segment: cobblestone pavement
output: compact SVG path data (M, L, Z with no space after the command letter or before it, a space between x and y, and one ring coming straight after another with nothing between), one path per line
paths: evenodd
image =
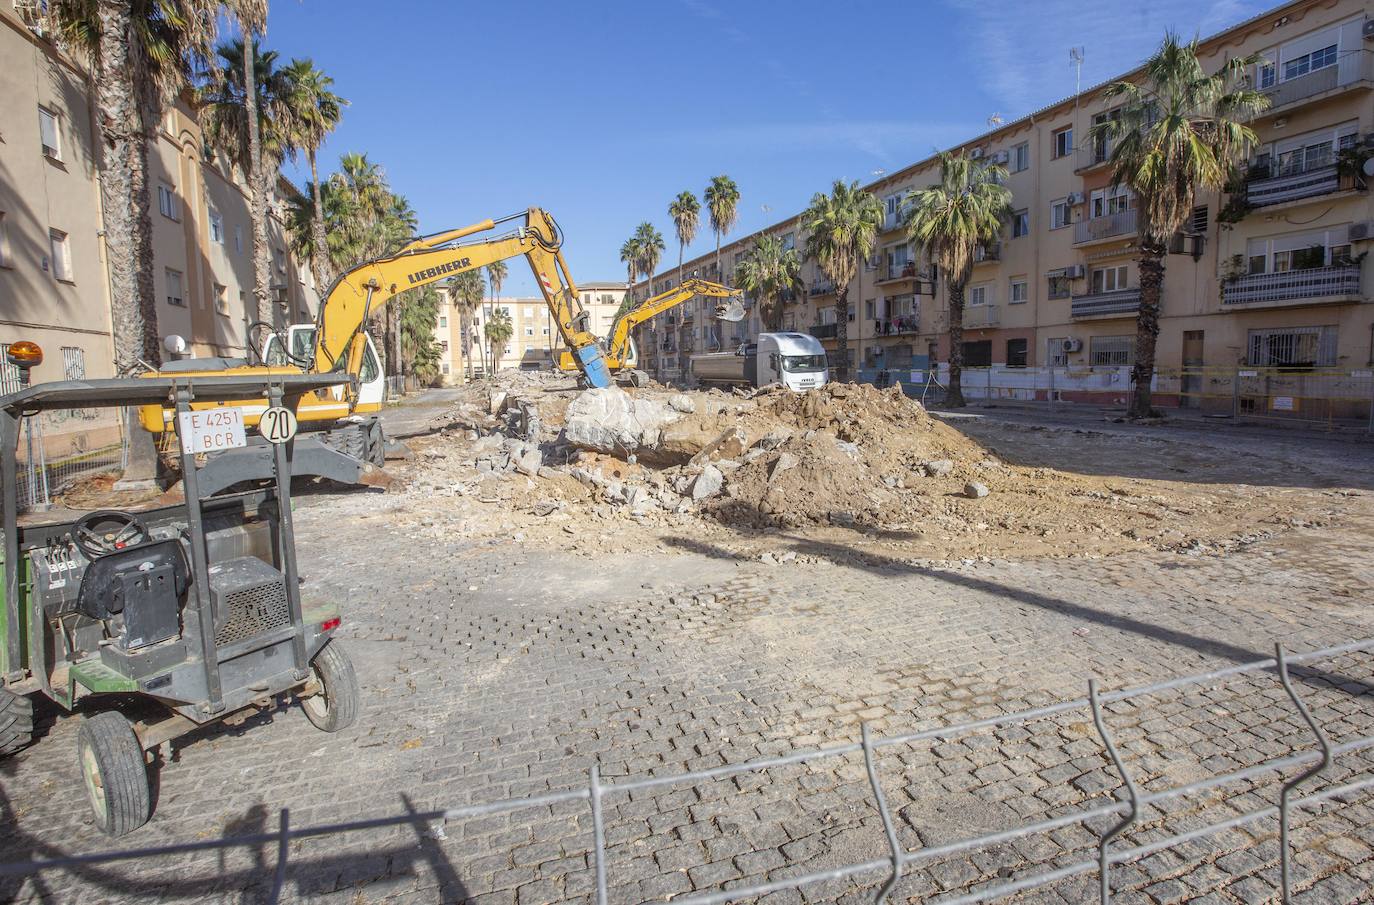
M1159 554L938 566L889 561L873 537L850 544L790 541L810 562L774 566L731 559L706 536L657 553L608 562L512 544L439 543L386 533L383 520L350 517L371 501L355 494L304 499L296 520L308 593L339 598L347 615L341 637L356 663L367 705L353 729L326 736L292 707L183 739L163 765L154 820L124 841L143 846L271 830L285 807L294 827L468 804L584 785L593 763L607 780L678 772L857 739L863 720L881 735L945 725L1083 696L1089 676L1116 688L1266 657L1277 639L1296 652L1374 635L1373 497L1363 490L1345 498L1339 524L1299 529L1218 555ZM649 901L882 857L887 843L857 755L606 799L611 902ZM293 843L283 900L349 903L528 903L589 901L593 880L587 807L581 803L445 824L424 823ZM1015 727L884 749L878 767L904 846L915 849L1092 807L1120 790L1085 709ZM1272 673L1261 673L1110 705L1108 716L1141 789L1158 790L1313 747ZM21 902L264 901L278 854L267 847L49 872L36 880L0 882L0 899ZM50 718L41 741L0 766L4 814L0 861L110 848L88 818L74 755L76 720ZM1114 868L1117 902L1273 902L1278 881L1277 823L1270 819ZM1374 875L1374 796L1364 792L1303 810L1294 834L1297 902L1367 902ZM922 901L1091 857L1102 820L910 867L893 901ZM1301 691L1336 743L1374 732L1374 654L1352 654L1295 670ZM1185 801L1150 807L1122 844L1137 844L1277 802L1279 778L1273 773ZM882 873L766 896L767 903L869 901ZM1023 902L1095 902L1092 875L1020 895ZM1312 788L1369 775L1374 758L1352 753ZM1363 446L1334 451L1358 473Z

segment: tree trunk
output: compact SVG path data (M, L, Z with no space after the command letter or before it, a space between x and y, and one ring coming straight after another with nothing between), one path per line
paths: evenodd
M678 281L679 288L683 282L683 261L685 246L680 241L679 250L679 261L677 269Z
M458 344L458 350L462 361L464 380L471 380L472 372L470 361L470 342L469 338L470 316L465 306L459 309L460 329L460 340Z
M715 260L717 280L722 284L726 284L721 265L721 254L720 250L721 240L721 233L715 230L716 245Z
M1155 367L1156 346L1159 329L1160 306L1165 267L1163 259L1165 247L1157 243L1142 242L1142 255L1139 262L1140 282L1140 302L1137 319L1136 349L1132 377L1134 384L1134 392L1130 415L1134 418L1145 418L1153 416L1151 385Z
M956 408L964 407L966 403L963 397L961 379L963 363L963 336L964 284L951 282L949 286L949 380L946 396L946 406Z
M836 342L838 354L836 366L834 367L835 379L840 382L849 382L849 371L847 351L848 331L848 289L847 284L840 290L835 307L836 317Z
M271 264L267 223L269 186L262 153L256 80L255 37L252 29L244 28L244 73L245 107L249 145L249 173L254 261L254 295L256 302L256 319L276 324L271 309Z
M312 191L314 210L312 229L315 248L315 276L318 292L322 301L332 279L332 268L329 259L322 204L322 192L318 176L316 152L314 148L307 150L312 179Z

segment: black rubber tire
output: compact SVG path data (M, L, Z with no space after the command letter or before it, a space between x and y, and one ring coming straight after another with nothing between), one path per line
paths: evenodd
M364 427L355 424L351 424L326 432L324 442L334 449L360 461L367 461L367 438Z
M120 837L142 826L151 816L151 792L144 752L128 720L115 711L106 711L83 720L78 735L78 762L96 823L103 832L112 837Z
M366 461L380 468L385 466L386 456L386 442L380 421L374 420L367 427Z
M17 694L7 689L0 689L0 757L8 756L21 750L32 742L34 729L32 700L26 696Z
M354 724L361 706L361 696L355 672L350 659L337 641L329 641L320 651L311 663L313 677L321 686L321 692L301 700L302 708L313 725L326 732L338 732Z

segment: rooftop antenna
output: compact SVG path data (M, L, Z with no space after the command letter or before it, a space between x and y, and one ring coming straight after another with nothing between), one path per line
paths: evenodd
M1074 127L1077 127L1079 113L1081 90L1081 76L1085 53L1085 46L1077 46L1069 48L1069 57L1070 65L1074 66L1076 71L1075 93L1074 97L1075 103Z
M987 124L991 127L995 128L1003 124L1005 121L1000 113L995 113L987 118Z

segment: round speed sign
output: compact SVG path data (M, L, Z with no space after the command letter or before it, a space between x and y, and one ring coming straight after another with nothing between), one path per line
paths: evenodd
M261 416L258 427L261 435L271 443L280 444L288 441L297 433L297 420L295 416L289 409L282 407L274 407L266 409Z

